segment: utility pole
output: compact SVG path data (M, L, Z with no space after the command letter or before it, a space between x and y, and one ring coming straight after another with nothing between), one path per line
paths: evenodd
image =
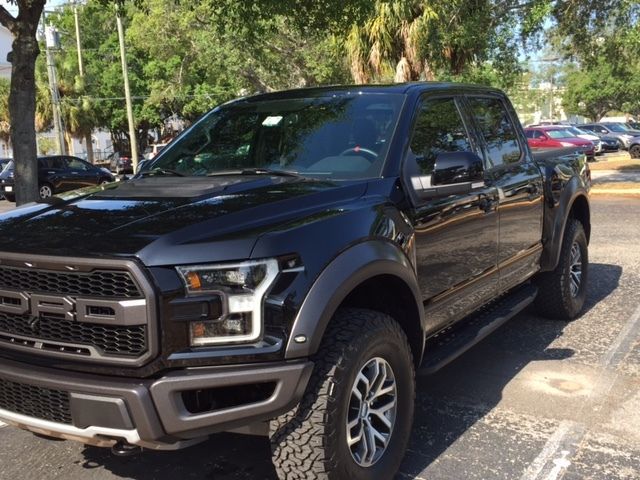
M53 111L54 130L58 145L58 153L62 155L66 154L66 148L64 138L64 133L60 111L60 100L57 79L57 74L52 49L59 47L59 42L56 30L50 26L46 26L45 14L43 11L43 21L45 40L46 59Z
M75 25L76 40L78 60L79 74L83 81L83 88L87 87L84 83L84 72L80 34L78 11L77 1L74 0L73 4ZM93 164L94 160L92 140L92 136L90 131L85 134L85 142L87 154L87 161Z
M119 39L121 59L124 83L126 104L129 127L130 144L131 152L131 158L134 172L137 172L138 162L138 157L136 133L132 105L129 83L124 38L124 32L121 15L121 7L116 7L116 13L117 27Z

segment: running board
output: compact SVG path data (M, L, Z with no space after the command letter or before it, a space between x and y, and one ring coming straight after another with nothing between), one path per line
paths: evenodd
M433 374L454 360L493 332L533 302L537 293L537 288L528 284L509 293L484 307L477 312L439 333L427 341L425 349L425 356L421 366L416 373L421 376Z

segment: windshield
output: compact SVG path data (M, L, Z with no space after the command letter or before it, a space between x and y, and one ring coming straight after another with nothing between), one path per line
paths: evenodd
M620 124L608 124L607 127L610 130L614 132L621 133L625 133L629 131L628 129L624 127Z
M572 128L568 129L569 131L577 136L582 135L588 135L593 136L595 135L591 132L587 132L589 131L582 130L576 127L570 127Z
M547 130L546 132L549 137L554 139L567 138L574 138L577 136L567 129L557 129L555 130Z
M380 175L405 95L389 94L342 94L324 97L235 102L212 111L158 155L157 159L145 169L147 173L160 172L172 172L187 176L221 175L260 170L294 173L306 176L335 179L373 178Z

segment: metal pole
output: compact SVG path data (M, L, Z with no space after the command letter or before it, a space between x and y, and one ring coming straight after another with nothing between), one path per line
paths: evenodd
M75 27L77 50L78 60L79 74L82 79L84 79L84 69L83 64L79 22L78 9L77 3L74 0L74 6L73 4L74 12ZM85 134L85 144L87 156L86 160L90 163L94 164L94 158L92 140L92 135L90 131Z
M81 77L84 77L84 72L82 56L80 36L79 20L78 15L78 8L76 4L74 4L74 8L75 30L76 34L77 52L78 57L79 73Z
M52 50L51 50L47 36L45 13L43 10L43 25L45 37L45 45L47 69L52 102L53 118L55 135L58 145L58 153L62 155L66 154L66 148L64 140L64 132L62 126L62 121L60 113L60 101L57 80L56 68Z
M124 39L124 32L120 12L121 14L120 8L117 8L116 13L117 26L120 46L120 50L122 67L124 83L126 104L129 127L129 131L132 163L134 172L137 172L138 158L136 132L133 114L132 104L129 84Z

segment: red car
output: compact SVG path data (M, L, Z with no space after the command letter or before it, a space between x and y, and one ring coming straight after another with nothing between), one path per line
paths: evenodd
M591 141L578 137L565 127L561 126L543 126L524 129L530 149L544 149L570 147L578 147L577 149L586 155L588 159L595 159L595 146Z

